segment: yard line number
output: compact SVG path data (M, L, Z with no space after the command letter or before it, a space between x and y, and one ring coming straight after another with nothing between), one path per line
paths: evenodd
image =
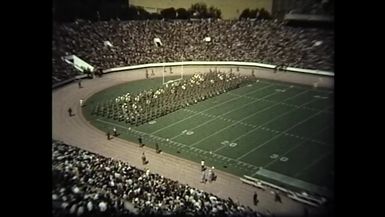
M271 159L275 159L279 158L280 161L285 162L289 160L289 158L285 156L280 157L278 154L275 153L271 155L270 156Z
M226 141L222 141L221 144L224 145L228 145L229 147L233 147L232 148L237 146L239 144L232 142L227 141L229 140L224 140Z
M181 134L184 135L182 134L188 135L192 135L195 133L193 131L187 130L183 130Z

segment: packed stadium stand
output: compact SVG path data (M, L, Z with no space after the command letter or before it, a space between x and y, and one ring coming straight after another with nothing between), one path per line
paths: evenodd
M225 200L214 195L153 173L149 170L141 170L124 162L101 156L57 141L52 141L52 163L53 185L52 193L53 209L53 216L251 216L263 216L248 207L235 203L231 198Z
M63 24L53 23L53 71L52 82L56 83L75 76L77 72L70 67L64 66L67 64L60 58L66 55L76 55L93 66L98 70L132 65L161 62L189 61L236 61L255 62L279 65L284 65L299 68L333 71L334 45L334 31L326 29L291 27L277 20L243 20L239 21L229 20L174 20L170 21L158 20L134 21L117 21L117 20L97 22L78 20L76 22ZM159 38L163 44L159 47L155 45L154 38ZM210 37L211 41L205 41L204 37Z

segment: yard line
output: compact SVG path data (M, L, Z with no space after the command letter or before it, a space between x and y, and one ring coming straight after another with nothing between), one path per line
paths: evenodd
M252 132L253 132L258 129L262 129L261 128L265 130L266 129L262 126L267 124L284 115L285 115L290 112L293 111L293 110L290 111L288 111L282 114L275 117L276 118L271 119L268 121L258 126L252 130L244 134L239 136L231 141L232 142L233 142L251 133ZM224 145L215 150L216 151L218 151L226 147L226 145ZM289 99L298 95L302 94L302 92L299 93L288 98ZM277 105L280 103L276 102L273 106ZM307 91L302 91L305 92Z
M306 90L300 93L301 94L296 94L295 98L296 97L299 97L297 96L302 95L310 91L308 89L304 89ZM290 97L284 100L282 101L284 102L294 97ZM294 104L294 106L295 106L295 105Z
M246 119L252 116L269 108L270 107L275 106L273 105L272 105L265 108L244 118L240 120L235 122L236 123L231 124L226 127L221 129L221 130L216 131L215 133L211 134L192 144L190 145L193 146L194 146L199 143L214 135L215 135L225 130L226 129L239 123L245 119ZM231 111L224 113L225 114L238 110L241 108L245 107L253 103L260 101L261 100L255 100L248 103L239 108L231 110ZM267 97L274 94L277 94L277 92L274 92L270 94L264 97ZM215 120L214 118L213 120Z
M299 147L305 143L307 141L302 141L298 143L286 151L285 153L281 154L281 156L285 156L293 150ZM263 168L265 168L276 162L276 161L280 159L278 158L271 160L270 162L265 164L264 166L263 164Z
M244 134L241 135L231 141L230 143L232 143L238 140L243 137L248 135L258 129L261 129L263 124L264 125L267 124L283 116L292 111L294 110L290 110L290 111L285 112L277 116L272 119L268 120L270 121L265 122L261 125L260 125L257 127ZM228 146L226 145L224 145L215 150L215 152L220 150ZM239 159L241 158L237 158L237 160Z
M237 122L240 120L238 120L227 118L222 117L222 115L213 115L214 118L218 118L228 122ZM203 116L205 113L200 112L187 109L183 109L183 110L188 111L194 113L201 113ZM251 127L255 127L255 125L253 125L243 122L239 122L242 124L246 126L246 125ZM254 114L256 114L255 112Z
M261 100L264 101L278 103L283 104L294 107L298 107L297 105L286 103L283 102L285 101L289 99L286 99L283 101L282 102L278 101L271 100L265 99ZM256 97L251 97L238 94L234 93L228 93L226 94L231 95L238 96L251 99L259 99ZM308 91L303 91L301 92L299 93L301 94L296 94L296 96L298 96L303 94L307 92ZM294 97L289 97L292 98Z
M131 131L138 134L139 133L144 134L142 135L152 136L156 139L160 141L165 141L166 139L162 137L161 137L137 130L131 128L130 132ZM183 143L172 141L169 142L173 142L176 144L181 144L179 145L183 147L181 148L185 148L187 149L183 149L187 152L189 152L188 150L193 148L199 150L200 150L204 153L208 153L207 151L197 148L193 147L189 147L189 146ZM129 128L126 127L118 124L113 123L108 121L102 120L98 118L97 121L112 125L128 130ZM233 158L229 157L219 154L213 154L216 155L221 156L225 159L230 162L232 160L238 162L242 162ZM253 168L257 168L256 166L246 162L243 162L247 165L249 165L253 167Z
M260 126L258 125L253 125L242 121L244 119L238 120L223 118L221 118L221 115L216 116L215 114L214 117L222 119L229 122L242 124L242 125L254 128ZM283 133L286 135L294 137L297 137L302 140L310 140L315 143L318 143L324 145L328 145L327 143L317 140L315 140L309 137L304 137L302 136L300 137L296 135L289 133ZM281 131L276 130L265 127L262 127L258 129L261 129L267 131L276 133L280 133ZM276 103L261 110L247 117L249 117L263 111L276 105L278 104ZM187 109L182 109L193 113L199 113L199 112ZM199 126L203 125L208 122L212 121L213 120L209 120L200 125ZM191 129L190 130L198 128L198 126ZM202 114L204 114L203 112ZM179 136L178 134L177 136ZM171 139L173 139L172 137Z
M278 93L274 92L270 94L269 94L264 97L260 98L256 98L252 101L246 104L242 105L242 106L231 110L227 112L222 114L223 115L210 115L216 119L217 118L222 118L226 120L231 121L231 119L226 118L222 117L227 114L240 109L246 107L246 106L256 102L260 101L264 98ZM190 111L200 114L204 115L205 114L204 111L194 111L190 110Z
M207 124L207 123L212 121L216 119L217 118L212 118L214 119L211 119L207 121L206 121L199 125L193 128L188 129L190 130L190 131L200 126ZM175 136L169 139L171 139L171 140L176 138L182 135L184 135L184 133L179 133L181 134L178 134Z
M326 157L331 154L331 151L329 151L327 152L321 156L316 160L315 160L307 166L301 170L299 171L295 174L294 175L293 177L297 177L297 176L313 166L320 161Z
M309 141L320 144L324 145L328 145L327 143L313 139L312 138L315 137L320 134L324 131L330 128L331 127L333 126L329 124L328 125L320 130L315 134L311 136L313 137L311 138L309 137L303 137L308 141Z
M249 176L253 177L258 174L259 170L257 170L252 174Z
M213 115L212 117L213 118L209 120L204 122L203 123L198 125L194 127L189 129L189 130L193 130L202 126L219 118L220 119L224 120L225 119L220 116ZM205 113L199 112L194 111L186 109L182 109L184 110L187 110L192 112L193 113L204 115L205 115ZM184 134L182 133L179 134L171 138L172 139L174 139ZM224 113L225 114L229 113L238 109L239 108L235 109L234 109L228 112ZM242 108L241 106L240 108Z
M228 119L223 117L225 115L234 111L238 110L247 106L253 103L260 101L261 100L255 100L251 102L243 105L234 109L230 110L225 113L224 113L221 115L212 115L213 119L205 122L204 123L199 125L195 127L190 129L191 130L198 128L198 127L202 126L208 122L213 121L219 118L224 120L226 121L230 121L234 122L235 120ZM205 115L206 114L202 111L200 112L189 110L189 111L203 115ZM266 97L273 94L277 94L275 93L273 93L266 96ZM239 120L241 121L237 121L235 122L240 122L244 119ZM182 109L184 110L188 110L189 109ZM252 114L253 115L257 113ZM249 114L248 118L250 116Z
M170 127L184 121L193 117L197 116L199 114L194 114L178 121L174 122L173 123L152 132L150 133L153 134L154 134L162 130ZM237 100L238 99L242 97L236 97L236 98L228 100L225 101L212 107L206 109L201 112L204 112L210 110L219 106L223 104L225 104L231 101ZM253 92L267 88L271 86L273 86L273 84L260 88L256 89L257 90L250 91L250 93Z
M264 99L261 101L271 102L275 103L279 102L280 105L281 104L286 105L292 107L298 108L299 106L294 104L286 103L284 102L288 100L289 99L285 99L285 100L280 102L281 101L267 100L269 99ZM228 93L226 94L231 95L238 96L251 99L257 99L259 98L253 97L243 96L243 95L232 93ZM301 107L308 110L316 111L319 111L319 109L303 106ZM300 93L302 94L297 94L296 96L302 95L303 94L309 91L304 91ZM334 113L331 111L326 111L326 110L323 112L328 113ZM308 102L306 104L310 103L312 102ZM290 98L292 98L291 96Z
M325 93L330 94L334 92L331 90L318 90L320 89L316 90L312 89L311 91L313 91ZM273 82L270 82L266 80L260 80L259 83L271 84ZM306 89L306 87L304 87L296 85L295 87L301 89ZM286 84L277 82L276 84L279 84L284 85Z
M186 120L196 116L199 114L194 114L192 115L175 122L164 127L159 129L152 132L150 133L153 134L154 134L163 130L170 127L175 125ZM235 97L237 98L232 98L234 99L227 100L221 103L209 108L204 110L205 111L207 111L211 109L221 105L227 103L231 101L233 101L239 98L240 97Z
M237 160L241 159L242 158L256 150L263 146L269 142L273 140L284 133L285 133L299 125L303 123L317 115L323 111L318 111L320 112L315 113L307 118L301 121L278 134L275 135L270 139L260 145L256 147L250 151L237 158ZM246 135L245 133L244 135Z
M316 98L313 98L313 99L300 105L301 107L305 107L305 105L309 104L317 100L320 100ZM319 111L328 112L326 110L328 107L327 108L319 110L316 111Z

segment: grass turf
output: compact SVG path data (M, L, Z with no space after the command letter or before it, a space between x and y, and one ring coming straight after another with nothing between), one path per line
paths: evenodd
M92 96L86 101L83 113L88 120L102 131L112 131L113 126L117 128L121 138L136 142L141 136L145 145L154 148L157 142L162 151L197 162L205 159L206 165L214 166L218 169L240 176L247 175L258 178L270 179L258 174L259 167L329 189L333 189L334 163L334 115L333 111L334 103L334 92L330 90L273 81L262 80L177 111L137 127L126 125L125 123L91 115L92 108L100 101L107 100L127 92L135 93L141 90L159 87L162 83L162 79L150 79L131 82L115 86L104 90ZM285 186L285 180L277 180L271 179L270 182L290 188L294 186Z

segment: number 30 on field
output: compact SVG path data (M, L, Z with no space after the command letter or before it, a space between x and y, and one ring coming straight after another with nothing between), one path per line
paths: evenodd
M231 147L233 147L237 146L237 143L230 143L229 141L225 140L226 141L222 141L221 144L223 145L227 145Z
M287 157L283 156L278 160L285 162L289 160ZM271 160L272 159L275 159L279 157L279 155L277 154L274 154L270 155Z

